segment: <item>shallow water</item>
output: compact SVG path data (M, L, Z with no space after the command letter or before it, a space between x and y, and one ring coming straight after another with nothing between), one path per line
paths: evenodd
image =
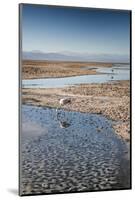
M22 122L21 145L21 189L23 194L51 193L64 192L91 191L113 189L130 188L130 162L125 158L125 153L127 150L125 143L116 136L112 127L112 122L101 115L83 113L60 110L58 112L54 109L23 105L22 108Z
M101 67L96 69L97 72L103 73L104 74L91 75L75 76L71 77L59 78L49 78L35 79L23 80L22 83L22 87L25 88L52 88L63 87L71 85L79 84L96 83L101 83L108 82L114 80L129 80L130 78L130 70L129 65L124 65L116 64L111 68ZM93 66L87 66L82 68L82 70L89 69L93 69Z

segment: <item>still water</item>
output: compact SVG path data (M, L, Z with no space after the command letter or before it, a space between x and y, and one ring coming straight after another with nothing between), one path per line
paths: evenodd
M96 71L101 73L102 74L92 75L87 75L70 77L60 78L49 78L35 79L23 80L22 83L22 87L25 88L52 88L63 87L71 85L79 84L96 83L102 83L111 81L116 80L129 80L130 78L130 69L129 65L121 64L116 64L112 66L114 67L109 68L103 67L97 67ZM92 66L94 67L85 66L87 67L83 67L82 70L88 69L90 70L96 67Z
M53 193L62 192L92 191L101 190L128 188L130 187L130 164L125 155L126 155L127 149L125 143L117 137L112 127L112 122L103 116L101 115L92 114L75 112L60 110L58 112L54 109L26 105L22 105L22 112L21 157L22 176L21 177L21 189L23 194Z

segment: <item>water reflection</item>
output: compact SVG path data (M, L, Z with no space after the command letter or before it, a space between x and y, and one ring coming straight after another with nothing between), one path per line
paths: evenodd
M65 121L59 121L60 127L61 128L68 128L71 124Z
M67 127L71 126L71 124L70 120L66 118L65 114L66 113L61 110L57 109L56 110L56 118L59 124L60 128L69 128Z

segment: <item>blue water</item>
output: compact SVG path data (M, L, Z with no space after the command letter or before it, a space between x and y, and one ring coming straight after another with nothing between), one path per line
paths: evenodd
M21 144L21 189L23 194L32 194L45 193L62 192L93 191L111 189L125 189L130 187L130 162L126 159L125 154L127 150L125 143L117 137L112 127L112 122L103 116L102 115L74 112L61 110L57 113L55 109L44 108L40 107L24 105L22 109Z
M130 67L129 65L121 64L116 64L109 68L103 67L97 68L96 71L101 73L102 74L92 75L87 75L70 77L58 78L49 78L35 79L23 80L22 83L22 87L25 88L54 88L63 87L71 85L81 84L96 83L103 83L115 80L129 80L130 78ZM92 67L86 66L86 68L91 70ZM83 69L84 71L85 69L85 68Z

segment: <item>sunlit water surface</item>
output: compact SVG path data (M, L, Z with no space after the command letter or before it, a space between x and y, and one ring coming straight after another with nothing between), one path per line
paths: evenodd
M123 64L116 64L112 66L114 67L98 67L97 66L96 71L101 73L103 74L91 75L75 76L71 77L57 78L49 78L35 79L23 80L22 83L22 87L25 88L52 88L63 87L71 85L79 84L96 83L103 83L115 80L129 80L130 78L130 69L129 65ZM82 70L88 69L90 70L96 67L92 66L85 66L87 67L83 67Z

